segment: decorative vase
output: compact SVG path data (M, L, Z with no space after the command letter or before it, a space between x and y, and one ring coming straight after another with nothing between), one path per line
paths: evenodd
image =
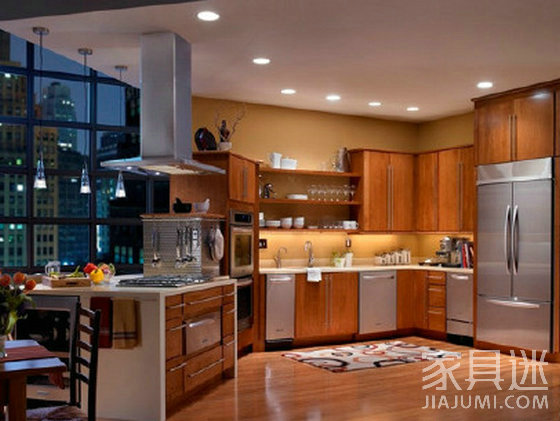
M7 335L0 335L0 359L7 357L6 346L7 338L8 340Z
M232 142L221 142L219 143L218 144L218 150L221 151L228 151L232 149Z

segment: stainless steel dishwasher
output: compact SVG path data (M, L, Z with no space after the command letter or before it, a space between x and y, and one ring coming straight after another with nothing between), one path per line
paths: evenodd
M360 274L359 289L359 333L363 334L396 330L397 296L397 280L395 271L380 271L376 272L364 272Z
M473 337L473 282L472 275L468 274L448 272L447 275L446 288L447 300L447 333L449 334L469 337Z
M294 336L295 312L295 275L291 274L268 274L266 280L266 341L270 342L292 340Z

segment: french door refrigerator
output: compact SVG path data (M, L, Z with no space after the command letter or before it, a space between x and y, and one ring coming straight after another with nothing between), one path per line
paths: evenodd
M500 164L477 166L478 227L477 234L477 311L476 340L495 344L538 350L551 350L552 293L553 163L552 158L546 158Z

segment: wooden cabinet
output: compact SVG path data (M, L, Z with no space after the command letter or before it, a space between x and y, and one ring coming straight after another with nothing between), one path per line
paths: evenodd
M248 203L255 203L257 198L256 189L256 167L253 162L236 155L231 155L228 172L229 194L230 200Z
M416 231L433 232L469 232L474 230L474 214L476 195L474 161L474 147L462 147L417 155L416 159L415 178L415 199L417 215L416 220Z
M438 152L419 154L416 159L415 174L415 179L416 185L415 192L416 214L416 227L417 231L427 231L432 232L438 230Z
M235 291L232 285L165 297L165 303L166 373L166 403L168 411L186 399L190 393L222 377L233 377L236 353L235 328ZM194 325L193 321L219 311L217 320L221 325L221 334L218 338L218 343L214 342L196 352L187 353L187 328Z
M295 337L299 339L323 336L350 335L357 332L358 314L358 275L355 271L345 273L323 273L321 282L308 282L305 275L296 275L296 316Z
M446 331L446 273L444 272L428 271L426 276L427 280L427 301L428 305L427 310L427 329L434 331L445 333Z
M358 154L358 161L362 166L363 177L358 195L362 200L362 208L359 214L360 227L366 231L386 232L391 231L414 231L414 156L410 154L369 151L354 151L353 158Z
M496 99L475 101L475 129L476 161L478 165L539 158L552 156L554 152L554 93L548 89L539 89L505 96Z
M446 150L438 153L438 198L437 202L438 222L438 231L445 232L451 232L472 231L474 228L474 213L475 189L473 153L473 147Z
M415 285L416 281L416 275L417 271L407 270L399 270L397 273L397 329L408 329L415 328L417 316L416 315L417 308L416 291Z

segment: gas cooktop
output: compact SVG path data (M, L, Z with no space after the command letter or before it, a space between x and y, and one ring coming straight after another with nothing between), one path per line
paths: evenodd
M201 284L209 281L209 278L198 276L153 276L149 277L144 277L125 279L119 281L117 285L119 287L131 287L170 288L175 288L195 284Z

